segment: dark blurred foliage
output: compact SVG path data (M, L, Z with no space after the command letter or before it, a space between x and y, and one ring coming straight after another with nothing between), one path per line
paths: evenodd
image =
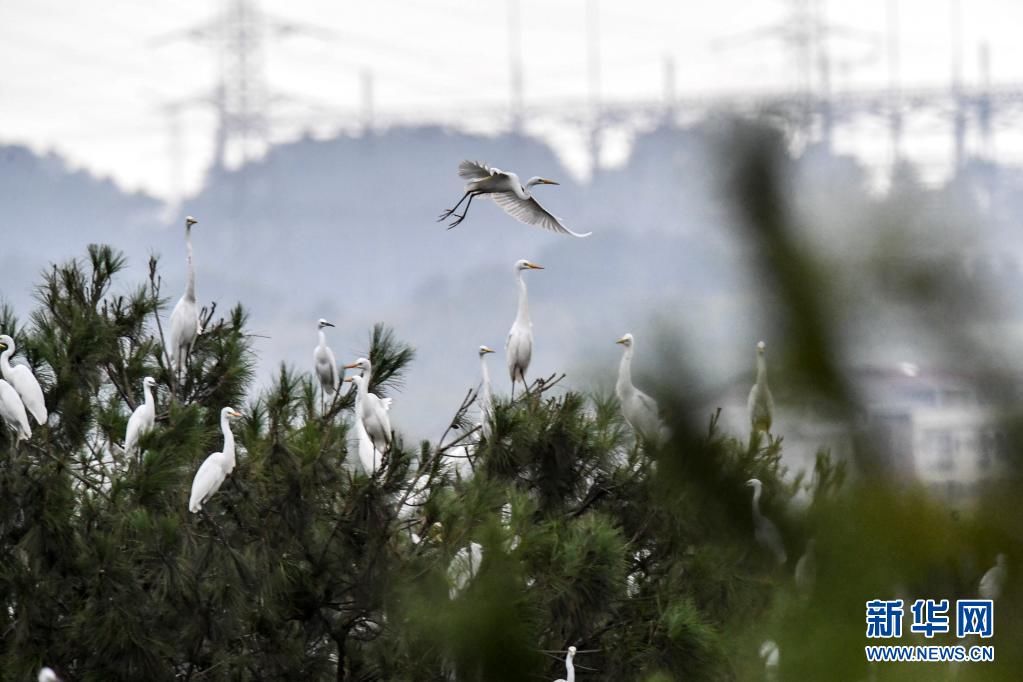
M955 517L910 482L889 476L887 453L862 425L862 400L846 371L848 348L836 318L845 275L806 241L787 188L791 171L783 137L768 128L738 124L724 136L722 175L769 316L782 339L775 382L838 413L854 444L849 462L820 451L813 472L792 476L782 465L784 434L727 434L713 413L693 418L695 374L672 339L661 339L654 387L673 435L661 448L636 442L613 396L579 394L564 377L545 377L513 401L498 397L490 437L481 440L471 410L471 390L439 440L409 446L399 436L374 476L360 470L349 442L353 399L344 391L322 403L310 374L282 366L272 386L251 397L253 357L245 309L205 310L205 326L180 381L168 371L157 318L168 307L155 260L149 281L124 289L121 254L95 245L83 259L52 267L37 289L38 307L23 326L6 307L0 317L44 386L51 421L18 446L5 429L0 453L0 679L30 679L41 664L53 666L68 680L533 680L563 678L565 648L575 645L578 680L764 680L760 648L768 638L779 645L781 680L1016 679L1021 666L1016 567L1022 557L1017 460L971 515ZM864 601L900 595L951 599L976 595L978 580L999 551L1009 555L1010 581L996 608L996 664L949 666L914 664L866 665ZM201 461L221 444L217 415L225 404L240 408L238 466L200 516L186 511L190 482ZM875 284L953 311L975 295L914 264L892 270L879 265ZM394 398L414 354L390 329L378 324L364 353L374 362L373 391ZM143 455L128 459L120 449L127 418L139 401L143 376L157 378L157 427L141 441ZM789 558L781 567L754 541L748 478L763 481L762 509L779 527ZM453 592L448 565L470 542L482 546L482 561L464 589ZM796 590L792 571L811 538L816 540L817 582L808 594ZM1015 411L1006 403L1004 429L1017 434ZM966 337L950 329L950 348L962 348Z

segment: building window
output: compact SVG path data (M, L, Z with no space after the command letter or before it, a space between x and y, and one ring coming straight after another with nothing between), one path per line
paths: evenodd
M940 471L954 471L956 467L955 459L956 453L957 440L954 433L949 431L939 431L935 430L930 432L929 436L930 446L932 453L932 460L936 469Z

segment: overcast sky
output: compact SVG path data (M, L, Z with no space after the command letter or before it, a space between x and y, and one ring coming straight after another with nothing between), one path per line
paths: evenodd
M208 97L218 75L218 53L212 45L167 37L210 21L230 3L205 0L94 0L0 0L0 142L16 142L66 155L73 163L112 177L123 186L167 196L174 187L165 104ZM344 2L337 0L263 0L254 4L273 17L327 30L320 36L296 35L268 40L265 58L269 85L276 94L274 138L287 139L312 126L325 135L334 120L351 123L363 106L362 72L374 73L374 106L381 118L414 119L424 111L432 119L457 120L460 108L478 122L480 105L506 103L509 91L508 1L392 0L385 2ZM710 92L794 87L799 81L790 50L776 39L720 41L784 21L798 2L779 0L721 0L717 2L633 0L629 3L596 1L600 40L600 95L607 99L654 99L664 92L666 57L675 60L675 90L680 97ZM831 44L834 89L882 87L888 82L885 33L890 5L897 4L901 41L899 73L905 85L936 85L949 82L953 60L952 19L956 0L833 0L819 3L828 23L859 31L855 37L836 37ZM526 103L588 94L586 0L520 0ZM1023 6L1018 0L968 0L961 8L962 71L965 82L977 82L980 72L979 45L990 46L992 80L997 83L1021 82ZM184 185L194 189L209 158L216 116L207 105L187 104L182 113ZM560 152L578 167L582 150L563 134ZM853 138L847 144L867 146L870 134ZM919 151L929 148L925 137L913 143ZM1019 145L1003 132L1010 152ZM944 136L931 147L947 148Z

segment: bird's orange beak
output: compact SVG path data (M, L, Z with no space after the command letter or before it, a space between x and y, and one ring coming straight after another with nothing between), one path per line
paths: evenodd
M342 381L345 383L349 383L353 382L353 378L351 377L347 377Z
M561 184L557 182L552 180L546 179L542 179L541 182L543 184L556 185Z
M544 267L530 262L531 263L527 263L527 267L530 269L544 269Z
M353 369L358 368L358 364L356 363L350 363L352 364L347 364L342 367L345 369Z

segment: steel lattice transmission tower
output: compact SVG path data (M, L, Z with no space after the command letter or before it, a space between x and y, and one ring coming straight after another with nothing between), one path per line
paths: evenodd
M217 66L217 80L213 91L207 99L215 108L218 121L214 141L213 172L238 166L265 153L271 137L271 106L283 98L271 91L266 72L267 45L272 39L295 35L313 36L330 40L336 37L330 31L277 18L262 11L255 0L224 0L223 10L212 19L199 25L158 39L155 43L160 44L181 40L196 42L213 49Z

